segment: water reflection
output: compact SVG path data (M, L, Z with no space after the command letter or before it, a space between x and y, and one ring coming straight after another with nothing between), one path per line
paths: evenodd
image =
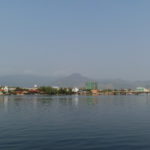
M149 105L146 104L150 102L150 97L142 96L83 96L74 95L70 96L0 96L0 111L4 111L8 113L0 113L0 117L1 121L0 126L0 149L6 150L11 149L31 149L49 149L51 146L51 149L59 149L63 150L69 149L73 150L82 149L113 149L117 150L124 149L134 149L138 150L143 149L145 150L150 148L149 140L150 136L150 129L149 127L150 121L149 117L150 113ZM148 145L145 149L141 146ZM130 147L123 147L127 145Z
M32 100L33 104L33 109L36 110L37 108L37 96L34 96Z
M73 104L77 107L79 103L79 97L80 96L77 95L73 96L72 100Z
M67 107L71 107L71 108L75 107L76 108L80 106L81 107L86 104L91 106L102 105L100 106L104 105L109 104L109 106L114 107L116 106L125 107L128 105L128 108L135 107L135 105L140 104L148 106L150 103L150 96L144 95L146 96L85 96L73 95L71 96L0 96L0 107L2 107L4 111L7 112L9 111L7 110L13 107L14 107L19 110L27 106L29 110L30 109L36 110L43 107L43 109L48 109L53 107L54 108L58 108L62 106ZM130 103L130 105L127 104Z
M93 105L98 104L98 98L100 97L94 96L88 96L86 99L88 105Z
M4 96L4 108L5 112L8 112L8 96Z
M0 102L1 106L4 110L6 113L8 110L8 96L0 96Z

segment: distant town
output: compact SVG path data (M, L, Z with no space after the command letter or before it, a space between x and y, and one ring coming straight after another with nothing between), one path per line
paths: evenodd
M71 95L75 94L82 95L135 95L144 94L148 94L150 93L150 89L149 89L142 87L138 87L135 89L98 89L98 85L97 82L91 81L87 82L86 82L84 87L80 88L76 87L70 88L68 86L68 88L53 86L43 86L37 87L39 86L35 85L34 86L29 88L21 87L15 87L1 86L0 89L0 95Z

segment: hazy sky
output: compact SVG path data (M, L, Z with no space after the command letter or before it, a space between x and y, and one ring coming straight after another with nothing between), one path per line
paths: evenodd
M146 80L150 79L150 0L12 0L1 0L0 3L0 75L21 74L25 74L48 75L52 76L57 75L67 75L73 73L80 73L89 77L102 78L118 78L134 80Z

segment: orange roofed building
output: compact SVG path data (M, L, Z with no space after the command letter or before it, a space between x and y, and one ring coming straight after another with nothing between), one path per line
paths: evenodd
M97 95L101 94L100 93L100 90L95 89L90 91L92 92L90 93Z

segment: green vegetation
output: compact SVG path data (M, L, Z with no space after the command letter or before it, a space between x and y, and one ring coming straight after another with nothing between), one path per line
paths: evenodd
M72 89L70 88L54 88L47 86L49 87L44 86L42 87L40 87L39 90L44 94L57 95L68 95L73 94Z

